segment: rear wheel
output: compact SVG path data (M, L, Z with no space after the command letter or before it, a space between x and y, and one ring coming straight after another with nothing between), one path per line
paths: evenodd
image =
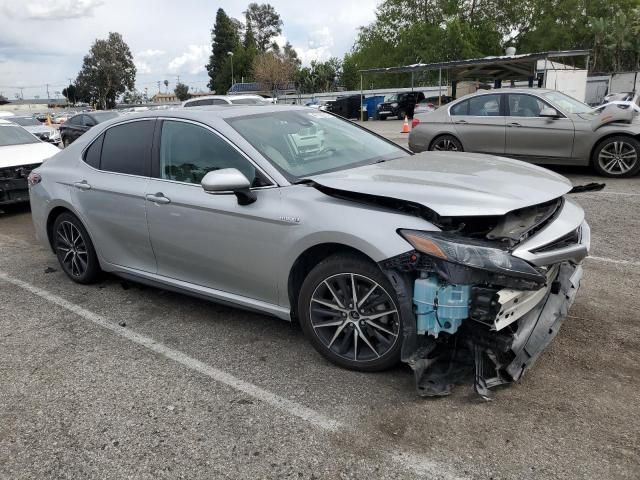
M592 163L596 171L601 175L614 178L616 177L621 178L633 176L640 171L640 143L634 137L620 136L615 136L606 139L598 145L593 154Z
M69 139L67 137L63 137L62 141L64 148L67 148L70 144L71 143Z
M400 120L404 120L405 116L406 116L406 112L403 110L399 110L397 118Z
M437 137L432 143L429 150L436 151L457 151L461 152L464 151L462 145L459 140L455 137L451 135L442 135L444 136Z
M367 260L351 255L334 255L317 265L309 274L303 283L298 302L302 329L316 350L331 362L346 368L362 371L379 371L392 367L399 361L402 341L402 329L401 318L394 290L378 267Z
M88 233L78 218L69 213L63 213L55 219L52 232L53 238L53 246L61 266L65 272L73 281L83 284L93 283L98 279L100 272L99 264L96 253Z

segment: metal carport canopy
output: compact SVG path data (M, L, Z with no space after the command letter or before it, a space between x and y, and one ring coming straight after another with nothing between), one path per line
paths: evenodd
M448 70L450 80L474 80L484 78L489 78L500 80L520 79L535 76L537 61L542 59L589 56L590 50L580 50L550 51L506 56L493 56L473 59L450 61L424 64L424 63L393 67L365 69L359 70L360 74L375 73L411 73L425 71Z

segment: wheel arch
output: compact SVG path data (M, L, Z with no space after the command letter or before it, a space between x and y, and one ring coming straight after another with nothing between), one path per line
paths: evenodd
M378 265L371 257L362 251L354 247L341 243L326 242L314 245L308 248L297 256L289 272L287 284L287 291L291 312L291 319L297 322L297 300L303 281L312 269L325 259L335 254L340 253L351 254L370 262L375 265Z
M440 132L434 136L431 140L429 144L428 150L432 151L431 150L436 141L437 141L441 138L446 136L450 136L454 138L462 145L464 151L465 147L464 144L460 138L456 133L452 132Z
M596 140L592 146L589 155L589 164L593 165L595 160L594 156L596 151L600 146L603 142L613 137L627 137L632 138L640 142L640 134L633 134L627 131L615 131L611 132L608 132L604 135Z
M53 226L57 217L64 213L68 213L74 216L81 222L88 234L91 242L97 254L96 244L93 239L93 236L87 225L83 220L80 215L69 206L65 204L57 205L51 209L47 215L46 226L47 241L52 251L55 253L53 242Z

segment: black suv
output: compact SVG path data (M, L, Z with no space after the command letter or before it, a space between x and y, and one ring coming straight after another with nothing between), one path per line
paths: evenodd
M108 111L103 112L94 112L77 114L70 118L60 126L60 133L64 147L66 147L91 128L99 123L119 116L118 112Z
M409 118L413 118L414 108L416 104L425 99L425 96L423 92L405 92L396 94L388 95L381 104L380 103L377 109L377 116L381 121L392 116L402 120L406 116Z

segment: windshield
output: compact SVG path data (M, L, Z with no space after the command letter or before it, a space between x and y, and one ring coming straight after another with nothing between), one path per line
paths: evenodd
M385 103L396 102L398 101L398 95L396 94L389 94L391 95L387 95L384 97L384 101Z
M406 151L392 143L380 138L349 122L324 112L306 109L274 112L247 116L228 118L227 122L292 182L317 174L346 169L409 155Z
M541 94L545 98L565 112L578 114L579 113L587 113L592 111L592 107L569 96L560 92L554 91Z
M232 104L241 105L264 105L266 102L258 98L240 98L236 99L232 99L230 100Z
M0 146L7 146L25 144L38 143L39 141L36 137L21 127L13 125L0 125Z
M96 118L94 119L98 122L102 122L115 118L119 116L119 114L115 112L101 112L97 113L91 113L91 117Z
M15 117L10 120L11 121L21 126L40 126L41 124L40 122L33 118L29 117Z

